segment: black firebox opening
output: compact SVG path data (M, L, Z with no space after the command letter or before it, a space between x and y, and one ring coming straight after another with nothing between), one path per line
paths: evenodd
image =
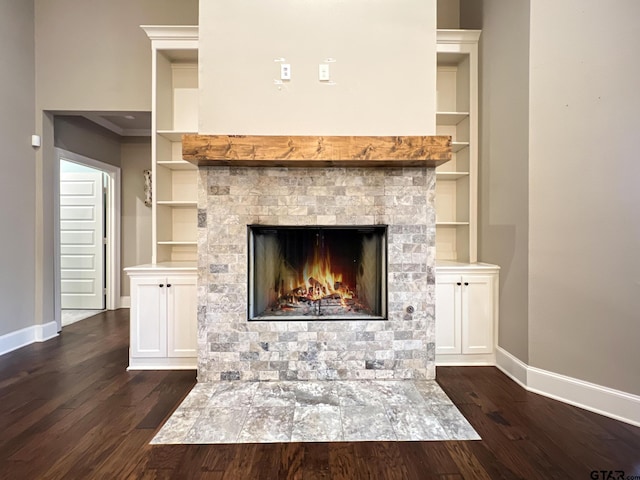
M387 225L363 226L331 226L293 227L250 225L248 229L249 247L249 320L286 320L387 319L386 281L387 249L386 245Z

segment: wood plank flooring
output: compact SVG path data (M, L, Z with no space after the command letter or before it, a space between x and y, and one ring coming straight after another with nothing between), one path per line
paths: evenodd
M47 342L34 344L0 357L0 479L13 479L395 479L577 479L608 478L601 473L592 477L592 470L625 471L625 477L640 479L640 429L524 391L494 367L438 367L438 382L484 440L467 442L379 442L304 444L176 445L148 446L154 434L195 384L195 371L127 372L128 330L128 310L107 312L64 328L62 335Z

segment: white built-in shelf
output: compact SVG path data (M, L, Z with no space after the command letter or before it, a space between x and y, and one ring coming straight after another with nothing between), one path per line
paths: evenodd
M188 208L197 207L197 201L164 201L158 200L156 205L163 205L175 208Z
M156 164L172 170L197 170L197 166L192 163L182 160L173 160L169 161L157 161Z
M190 131L185 131L165 130L158 130L157 133L158 134L172 142L182 142L182 134L195 134L198 132Z
M465 119L469 117L469 112L436 112L436 123L439 125L451 125L449 126L457 125Z
M436 109L436 133L444 135L451 135L452 161L436 169L436 255L438 261L443 259L471 263L477 262L477 222L478 102L478 41L481 32L477 30L437 30Z
M469 142L462 142L454 141L451 143L452 153L456 153L470 146Z
M436 177L437 179L448 180L457 180L461 178L467 177L469 176L469 172L442 172L436 171Z
M197 261L197 168L192 163L185 161L182 155L182 135L196 133L198 129L198 26L144 26L143 28L151 40L152 54L152 82L154 86L152 101L153 134L152 141L154 195L152 209L152 262L157 263L176 261Z

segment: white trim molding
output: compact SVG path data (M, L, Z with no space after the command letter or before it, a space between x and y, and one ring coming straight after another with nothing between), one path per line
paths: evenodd
M617 390L530 366L526 364L502 348L497 346L497 367L510 378L529 391L596 413L636 426L640 426L640 396Z
M151 40L198 40L199 36L199 26L178 26L156 25L141 25L140 28L142 28Z
M197 358L187 357L178 358L180 357L164 358L159 357L157 358L130 358L127 371L144 370L197 370Z
M459 44L464 43L477 44L482 31L478 30L442 29L437 29L436 33L437 37L437 43L444 44Z
M450 354L436 354L435 361L437 366L496 366L496 357L495 353L481 354Z
M57 322L53 321L42 325L34 325L12 332L0 336L0 356L35 342L42 342L58 336Z

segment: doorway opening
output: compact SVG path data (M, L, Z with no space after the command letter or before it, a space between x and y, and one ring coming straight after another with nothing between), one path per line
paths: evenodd
M86 318L106 309L111 310L116 308L120 290L120 168L77 154L56 148L58 181L54 183L57 188L54 198L55 225L56 297L56 320L58 328Z

